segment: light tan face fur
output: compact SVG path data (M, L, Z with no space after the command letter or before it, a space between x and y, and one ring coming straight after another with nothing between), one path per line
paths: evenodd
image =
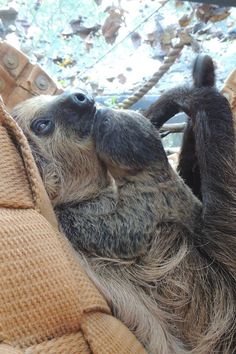
M84 200L97 195L100 191L108 182L108 177L103 165L96 154L94 144L91 137L80 138L72 126L65 130L65 126L62 121L67 119L60 115L60 111L56 112L55 116L55 129L52 134L44 136L38 136L31 130L31 123L40 117L46 117L50 112L51 108L57 99L57 97L49 96L38 96L22 103L15 107L12 114L28 139L35 159L40 171L46 189L54 205L75 201Z

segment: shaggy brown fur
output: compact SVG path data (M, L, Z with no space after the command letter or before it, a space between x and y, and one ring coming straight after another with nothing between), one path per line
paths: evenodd
M169 165L157 132L148 120L137 113L126 111L100 110L95 116L91 104L86 109L86 114L80 108L69 109L68 96L34 98L18 106L13 113L28 138L47 190L50 195L63 230L77 251L79 260L105 296L112 307L114 314L124 322L147 348L148 353L171 354L232 354L236 352L235 326L236 288L235 280L236 268L236 248L235 229L236 225L235 162L232 118L227 101L213 89L192 89L184 88L167 93L156 108L158 113L164 117L170 107L173 112L182 108L192 117L202 179L203 206ZM228 134L228 144L224 141ZM37 121L44 122L38 126Z

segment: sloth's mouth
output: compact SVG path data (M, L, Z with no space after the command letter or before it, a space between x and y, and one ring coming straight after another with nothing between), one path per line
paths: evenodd
M95 119L98 118L100 118L98 117L102 114L102 110L104 109L98 108L96 106L94 107L95 109Z
M96 117L97 109L95 105L92 110L92 113L93 119Z
M111 121L111 115L107 113L112 110L104 108L95 108L95 111L92 124L91 130L92 136L96 146L98 142L99 143L108 132L111 133L112 128L111 124L109 124Z
M95 121L102 123L107 122L111 119L113 112L113 110L108 108L96 108L95 106Z
M94 134L101 133L99 134L104 133L104 135L107 131L112 129L112 124L110 124L112 120L112 109L102 108L96 109L95 107L95 114L94 114L92 130Z

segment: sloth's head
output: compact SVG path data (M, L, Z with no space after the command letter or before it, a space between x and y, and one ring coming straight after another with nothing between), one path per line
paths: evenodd
M135 176L153 166L158 166L163 169L163 164L167 167L167 161L158 133L152 124L140 114L132 111L123 111L107 109L96 109L94 101L91 97L83 92L65 93L58 96L38 96L28 100L15 107L12 114L22 129L28 140L48 193L54 204L85 200L96 196L110 183L110 174L116 179L127 176Z

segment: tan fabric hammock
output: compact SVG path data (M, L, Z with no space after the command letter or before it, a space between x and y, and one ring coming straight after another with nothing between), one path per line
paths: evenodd
M0 290L0 354L86 354L90 353L103 354L144 354L145 350L130 331L119 321L113 317L105 300L80 267L75 253L66 238L59 233L55 216L39 175L26 139L11 117L5 110L2 102L0 102L0 143L1 147L0 160ZM2 94L9 108L32 95L33 84L35 76L31 75L27 85L28 91L23 88L21 78L25 78L29 68L33 71L49 80L48 91L53 88L51 94L59 92L54 83L40 68L35 70L26 63L25 68L10 85L12 75L4 64L8 51L19 59L22 55L10 47L0 44L0 87L2 76L7 90ZM2 47L5 51L2 56Z
M132 354L145 353L143 348L131 332L119 321L111 316L110 310L105 300L83 272L76 259L76 255L66 238L59 233L54 213L39 176L26 139L4 108L1 102L0 107L0 138L1 150L0 159L1 163L0 170L0 274L1 278L0 297L0 353L29 354L72 354L103 353Z

